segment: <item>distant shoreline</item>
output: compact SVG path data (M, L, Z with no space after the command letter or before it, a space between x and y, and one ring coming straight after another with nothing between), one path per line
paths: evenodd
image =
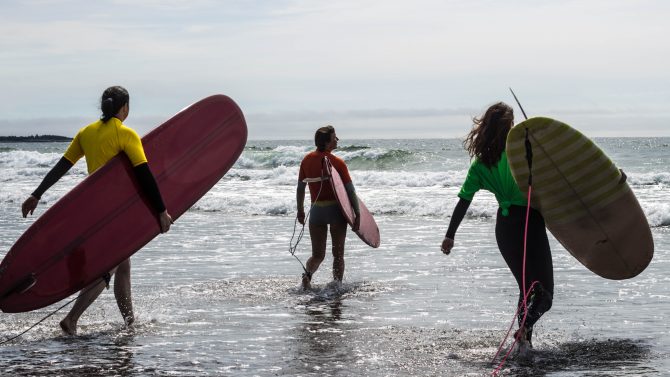
M68 142L73 139L69 137L60 136L56 135L33 135L31 136L0 136L0 142Z

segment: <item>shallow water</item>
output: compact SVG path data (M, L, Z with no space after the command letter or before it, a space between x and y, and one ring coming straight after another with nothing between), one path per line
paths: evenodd
M373 182L358 185L361 196L375 213L382 235L382 247L373 251L350 233L347 237L345 282L340 286L331 284L331 258L329 254L314 278L314 289L306 293L299 289L301 265L287 252L294 222L290 208L295 189L288 180L294 166L270 168L235 168L233 174L255 176L250 179L228 178L220 182L202 201L178 220L170 232L155 239L132 258L134 304L138 322L130 329L124 327L111 291L105 291L81 318L78 337L64 337L57 326L67 307L13 342L0 345L0 371L7 376L268 376L488 376L494 371L491 361L513 318L517 286L498 252L493 233L491 198L482 195L459 229L453 253L446 257L438 249L455 201L457 178L439 181L437 168L404 174L416 174L404 184L376 191ZM670 376L670 335L665 319L669 309L670 229L661 223L652 228L657 250L652 264L637 278L621 281L604 280L587 271L551 237L556 282L554 306L535 327L533 360L509 360L500 376ZM46 160L33 174L29 167L19 166L14 151L0 152L0 168L11 183L2 182L0 257L34 220L21 218L18 209L21 199L35 187L57 154L47 151L25 153L34 160ZM628 169L634 181L654 175L661 183L639 183L644 208L655 208L662 220L666 186L664 172L639 162ZM31 313L0 314L0 340L13 336L56 309L61 303ZM40 211L78 182L85 173L74 171L48 193ZM309 235L304 236L296 254L304 263L309 253ZM442 183L415 185L423 175ZM430 213L406 214L412 208L432 208ZM380 180L389 170L374 170ZM366 171L353 170L354 181Z
M340 287L330 284L330 257L315 276L315 290L306 293L299 289L300 266L287 252L288 229L293 225L287 217L222 217L216 213L198 212L186 214L169 234L159 238L133 257L133 290L137 322L133 329L124 329L111 292L106 291L81 319L78 338L61 336L57 323L64 313L50 318L17 341L0 346L2 370L9 375L128 376L159 375L263 375L375 375L486 375L494 371L489 363L511 320L515 297L514 283L494 245L491 222L476 220L466 221L460 232L463 244L448 257L440 254L435 232L444 222L381 217L379 223L385 234L385 249L372 250L349 234L348 238L346 282ZM535 326L535 360L531 363L509 361L503 375L601 376L662 375L670 372L670 338L664 318L667 311L668 279L662 274L670 265L661 254L639 278L617 283L596 277L575 262L552 241L556 271L556 295L553 309ZM8 337L45 315L56 306L26 314L1 314L0 333ZM307 238L298 249L304 261L309 243ZM197 224L213 224L218 216L219 227L204 227Z

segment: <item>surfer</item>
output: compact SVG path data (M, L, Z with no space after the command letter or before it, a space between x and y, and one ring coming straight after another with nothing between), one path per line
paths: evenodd
M528 231L525 282L526 290L535 282L527 302L528 314L524 315L523 300L523 273L524 231L527 201L512 176L505 151L506 139L514 121L512 108L504 103L500 102L489 107L482 117L473 119L474 126L463 143L471 158L474 158L458 196L459 200L453 212L448 229L441 246L443 254L449 254L453 248L455 234L476 192L482 189L492 192L500 205L497 213L495 234L499 250L517 282L520 292L518 322L520 327L515 334L520 350L532 348L531 339L534 325L544 313L551 308L554 288L552 260L544 220L539 211L530 208Z
M332 244L333 262L333 277L336 282L342 282L345 264L344 259L344 250L347 227L347 223L340 209L330 183L327 179L323 163L324 156L328 158L335 170L340 174L355 213L355 220L352 230L357 231L360 225L360 213L357 196L347 167L344 161L331 153L337 146L338 139L333 126L326 126L318 129L315 134L315 144L317 149L307 154L303 159L300 166L297 189L297 217L299 222L304 225L305 221L304 201L305 195L306 179L310 181L309 186L312 206L309 215L309 229L312 247L312 256L307 260L302 279L302 287L306 290L311 288L311 279L325 257L328 229L329 224Z
M32 214L44 192L59 180L80 158L85 156L89 175L104 165L119 153L124 152L132 163L137 180L156 211L162 234L168 232L172 223L172 219L164 205L158 186L148 164L140 138L136 132L122 123L127 118L129 111L129 95L126 89L119 86L113 86L104 91L101 98L102 117L97 121L81 129L74 138L63 156L45 177L39 186L22 204L23 217ZM115 275L114 282L114 292L117 303L126 325L130 326L134 321L134 317L131 296L130 269L130 259L126 259L101 279L96 281L82 290L73 307L60 324L63 331L70 335L75 335L78 319L108 285L111 275Z

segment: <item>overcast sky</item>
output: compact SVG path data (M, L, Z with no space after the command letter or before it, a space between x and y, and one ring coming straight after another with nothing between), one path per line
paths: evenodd
M124 85L131 94L131 115L125 123L144 134L189 104L214 93L223 93L236 100L246 115L251 139L281 139L310 138L316 128L329 123L335 126L341 139L370 138L462 137L471 128L471 117L479 114L490 104L500 100L514 104L508 88L513 87L528 114L550 116L568 123L590 136L670 136L670 0L582 0L576 1L504 0L295 0L240 1L180 0L1 0L0 9L0 135L56 134L69 136L99 116L98 101L103 89L112 85ZM523 117L515 104L517 122Z

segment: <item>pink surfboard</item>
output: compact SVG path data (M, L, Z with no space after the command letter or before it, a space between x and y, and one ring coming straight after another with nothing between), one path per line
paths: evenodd
M156 214L136 181L132 167L125 154L121 153L88 177L52 206L27 229L5 256L0 266L0 309L5 312L24 312L44 307L67 297L87 286L136 252L161 232ZM165 204L173 219L177 219L216 184L232 166L242 152L246 143L247 127L241 110L231 99L223 95L214 95L191 105L142 138L149 165L159 185Z
M335 196L343 214L349 225L353 226L355 218L355 214L344 185L340 176L336 169L334 169L327 157L324 157L324 162ZM378 227L372 215L362 201L359 196L358 199L361 219L359 229L355 232L363 242L374 248L380 247L380 235Z

